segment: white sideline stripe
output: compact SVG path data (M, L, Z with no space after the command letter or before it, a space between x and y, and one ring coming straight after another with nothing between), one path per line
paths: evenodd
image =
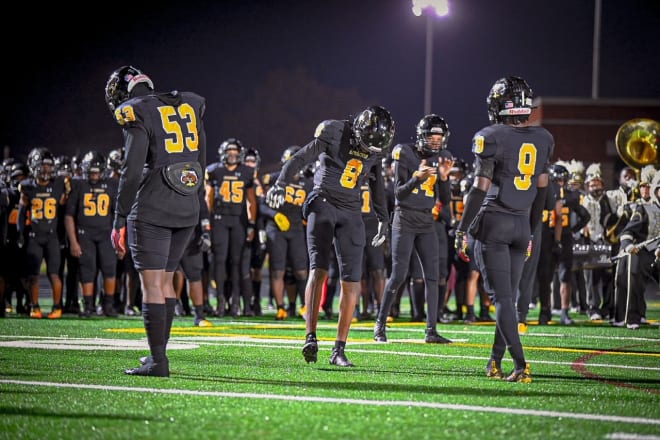
M660 436L629 433L617 432L619 433L611 433L606 435L604 439L621 440L660 440Z
M392 401L336 398L309 396L297 396L270 394L200 391L180 389L156 389L152 388L83 384L77 384L46 382L9 380L0 380L0 383L15 385L37 386L61 388L84 389L107 391L118 391L137 392L153 394L167 394L218 397L292 401L314 402L319 403L344 404L383 406L412 407L493 413L558 418L567 418L583 420L589 420L646 425L660 425L660 419L636 417L551 411L469 405L411 401Z

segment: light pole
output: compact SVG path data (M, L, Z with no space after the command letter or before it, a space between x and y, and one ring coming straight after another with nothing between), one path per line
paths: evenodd
M433 18L444 16L449 13L448 0L412 0L412 10L414 15L419 16L426 15L426 45L425 78L424 101L424 114L427 115L431 113L432 75L433 55Z

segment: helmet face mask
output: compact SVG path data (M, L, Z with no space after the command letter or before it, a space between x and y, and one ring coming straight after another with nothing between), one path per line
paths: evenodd
M550 166L550 176L552 181L555 182L560 183L560 186L564 186L568 181L569 173L567 168L562 165L558 164L554 164Z
M394 138L395 128L394 122L389 112L384 107L378 106L371 106L361 112L355 119L353 123L353 132L358 145L362 151L368 154L383 154L389 149Z
M237 165L241 163L242 153L244 149L241 141L235 138L228 138L221 144L218 151L220 159L220 161L226 165Z
M92 150L85 154L82 159L81 164L83 175L88 181L92 183L96 183L100 179L101 175L105 169L106 160L102 154L96 151Z
M533 105L533 92L525 80L516 76L509 76L498 80L493 85L486 100L488 108L488 116L491 124L502 123L512 124L516 125L527 121L532 111Z
M448 125L442 117L432 114L423 117L416 126L416 146L419 152L424 156L431 156L438 153L441 149L445 149L448 143L448 139L450 134Z
M105 92L105 100L111 112L113 112L124 102L130 98L130 93L137 84L144 83L153 91L154 87L152 80L140 70L132 66L123 66L113 72L106 83Z
M49 181L52 177L55 161L53 156L47 148L35 148L28 154L28 166L32 175L38 180L43 181Z

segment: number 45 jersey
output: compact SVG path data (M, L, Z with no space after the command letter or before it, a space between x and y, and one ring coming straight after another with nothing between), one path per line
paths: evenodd
M509 125L497 124L485 128L476 133L473 139L472 150L477 160L476 175L490 178L493 181L483 204L491 211L512 212L522 214L526 214L530 208L536 195L536 183L539 174L546 172L554 147L554 140L551 134L545 128L537 126L530 126L518 127ZM483 174L488 169L492 169L492 176Z

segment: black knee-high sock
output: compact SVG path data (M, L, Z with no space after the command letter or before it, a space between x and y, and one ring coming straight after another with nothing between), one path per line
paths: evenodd
M165 336L166 322L166 306L163 304L143 303L142 308L142 312L147 338L149 344L152 357L155 363L164 362L166 358L165 353L167 341Z
M305 289L307 280L305 279L296 279L295 281L296 291L300 300L301 305L305 305ZM326 295L326 299L327 301L327 297Z
M175 314L175 307L177 302L176 298L165 298L165 314L166 312L165 320L166 318L165 325L164 331L165 343L167 345L168 341L169 341L171 329L173 321Z

